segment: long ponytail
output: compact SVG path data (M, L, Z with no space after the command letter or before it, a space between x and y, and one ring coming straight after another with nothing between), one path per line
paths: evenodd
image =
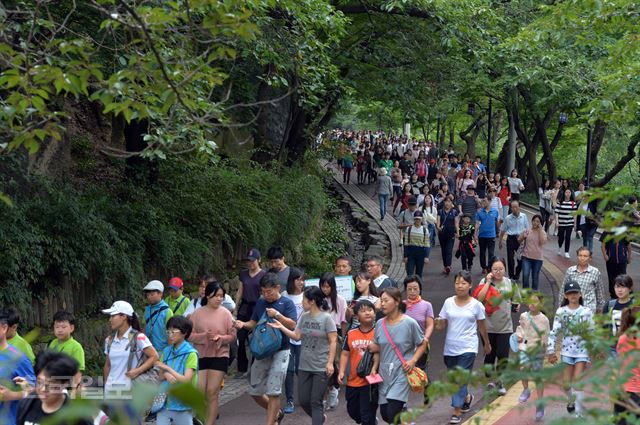
M128 318L129 325L135 330L139 332L143 331L142 330L138 314L134 311L132 316L127 316Z

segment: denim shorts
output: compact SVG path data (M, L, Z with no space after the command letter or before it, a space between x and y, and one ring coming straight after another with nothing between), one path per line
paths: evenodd
M544 355L542 354L536 354L528 353L525 351L519 350L520 364L529 369L534 371L538 371L543 369Z
M590 358L587 356L577 356L579 357L566 356L562 355L561 357L561 361L566 364L569 365L574 365L579 362L583 362L588 363L590 362Z

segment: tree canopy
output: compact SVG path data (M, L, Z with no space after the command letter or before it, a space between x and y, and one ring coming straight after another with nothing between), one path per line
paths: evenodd
M316 133L357 105L363 124L397 130L404 121L422 129L422 136L444 142L448 130L450 143L463 145L472 155L483 144L488 118L488 100L492 98L494 135L490 141L493 160L503 172L508 164L508 126L517 134L516 166L532 188L544 176L588 177L594 185L604 185L620 174L637 180L637 171L638 129L638 6L629 0L552 2L539 0L491 1L387 0L356 2L349 0L251 0L246 2L201 0L150 1L100 0L64 2L14 1L1 10L0 41L0 134L5 152L25 147L32 154L43 144L63 137L68 113L64 98L85 98L107 117L116 117L135 127L139 142L122 145L100 144L102 154L124 158L139 156L154 160L191 151L204 158L218 158L217 139L226 132L244 128L253 142L254 158L262 162L278 159L293 161L300 158ZM574 158L583 157L587 128L592 130L591 176L582 176L574 163L556 162L570 152ZM439 133L433 138L429 133L437 120ZM566 123L559 120L560 111L569 116ZM475 106L472 116L466 114L469 103Z

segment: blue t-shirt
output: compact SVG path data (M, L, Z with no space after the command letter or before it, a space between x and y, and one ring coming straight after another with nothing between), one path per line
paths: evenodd
M12 380L19 376L24 378L33 386L35 386L35 374L31 363L27 356L10 344L7 349L0 351L0 385L4 386L15 391L18 390ZM0 423L4 425L15 425L16 421L17 409L19 401L3 402L0 401Z
M496 231L496 224L499 219L499 214L496 209L492 209L488 212L483 208L477 212L475 216L476 223L481 222L478 232L478 238L494 238L497 236Z
M256 305L251 320L258 322L268 307L274 309L284 316L293 320L293 321L297 321L297 311L295 305L292 300L286 297L280 296L277 300L271 303L267 303L264 298L257 299ZM289 339L283 332L280 350L289 349Z

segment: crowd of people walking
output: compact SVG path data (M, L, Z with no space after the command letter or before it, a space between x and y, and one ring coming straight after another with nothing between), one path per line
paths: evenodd
M283 247L272 245L266 255L270 267L264 269L260 250L254 247L247 252L234 297L227 293L227 286L209 274L198 279L198 296L191 300L180 276L167 281L153 280L139 288L147 304L140 318L130 302L120 299L102 311L108 318L109 332L104 341L104 409L95 411L81 423L101 425L117 415L135 415L127 398L139 383L153 384L162 389L145 415L160 425L192 425L195 419L191 406L167 392L174 384L191 383L204 391L208 408L205 424L214 425L218 422L220 392L234 359L238 376L249 379L249 394L264 411L267 425L277 425L299 406L313 425L323 424L342 399L353 422L364 425L408 423L403 417L412 391L420 393L425 407L432 401L429 394L429 362L434 355L441 355L446 368L458 374L452 391L450 424L461 423L475 400L469 385L475 360L482 352L488 386L498 395L505 395L510 384L501 378L511 357L527 374L519 400L526 404L532 394L528 382L535 381L537 397L535 419L540 422L545 417L544 383L536 373L545 367L544 361L563 364L562 380L569 414L586 415L584 376L594 354L584 331L592 333L597 323L606 323L612 342L608 355L619 358L629 371L613 402L618 425L635 414L630 404L640 400L640 372L633 360L640 352L637 324L640 311L633 297L633 279L625 272L632 255L628 240L601 236L610 300L606 301L602 273L591 263L598 208L581 198L584 187L574 192L566 181L544 182L538 190L540 213L529 217L519 205L524 186L515 169L506 177L489 171L478 156L474 159L448 151L440 152L433 144L370 132L333 132L332 137L339 150L338 161L344 184L351 184L351 171L355 166L357 185L373 184L381 219L394 214L407 275L401 283L384 274L384 258L367 257L360 268L347 257L338 257L332 269L313 281L299 268L288 265ZM21 318L15 309L0 308L0 412L10 425L37 424L64 407L72 397L83 393L84 347L72 337L77 321L69 311L59 311L51 323L54 339L36 357L30 345L16 332ZM545 316L545 299L539 283L549 233L558 235L558 256L571 258L571 235L577 227L583 240L576 252L576 264L566 269L554 317ZM451 295L440 306L431 301L423 273L438 242L442 256L442 281L451 286ZM337 280L346 277L353 283L347 300L339 291ZM435 332L444 332L444 347L436 353L430 342ZM461 270L450 279L454 257L461 260ZM472 272L477 254L481 279L474 279ZM574 213L581 209L586 212L583 221ZM506 260L499 255L506 244Z

